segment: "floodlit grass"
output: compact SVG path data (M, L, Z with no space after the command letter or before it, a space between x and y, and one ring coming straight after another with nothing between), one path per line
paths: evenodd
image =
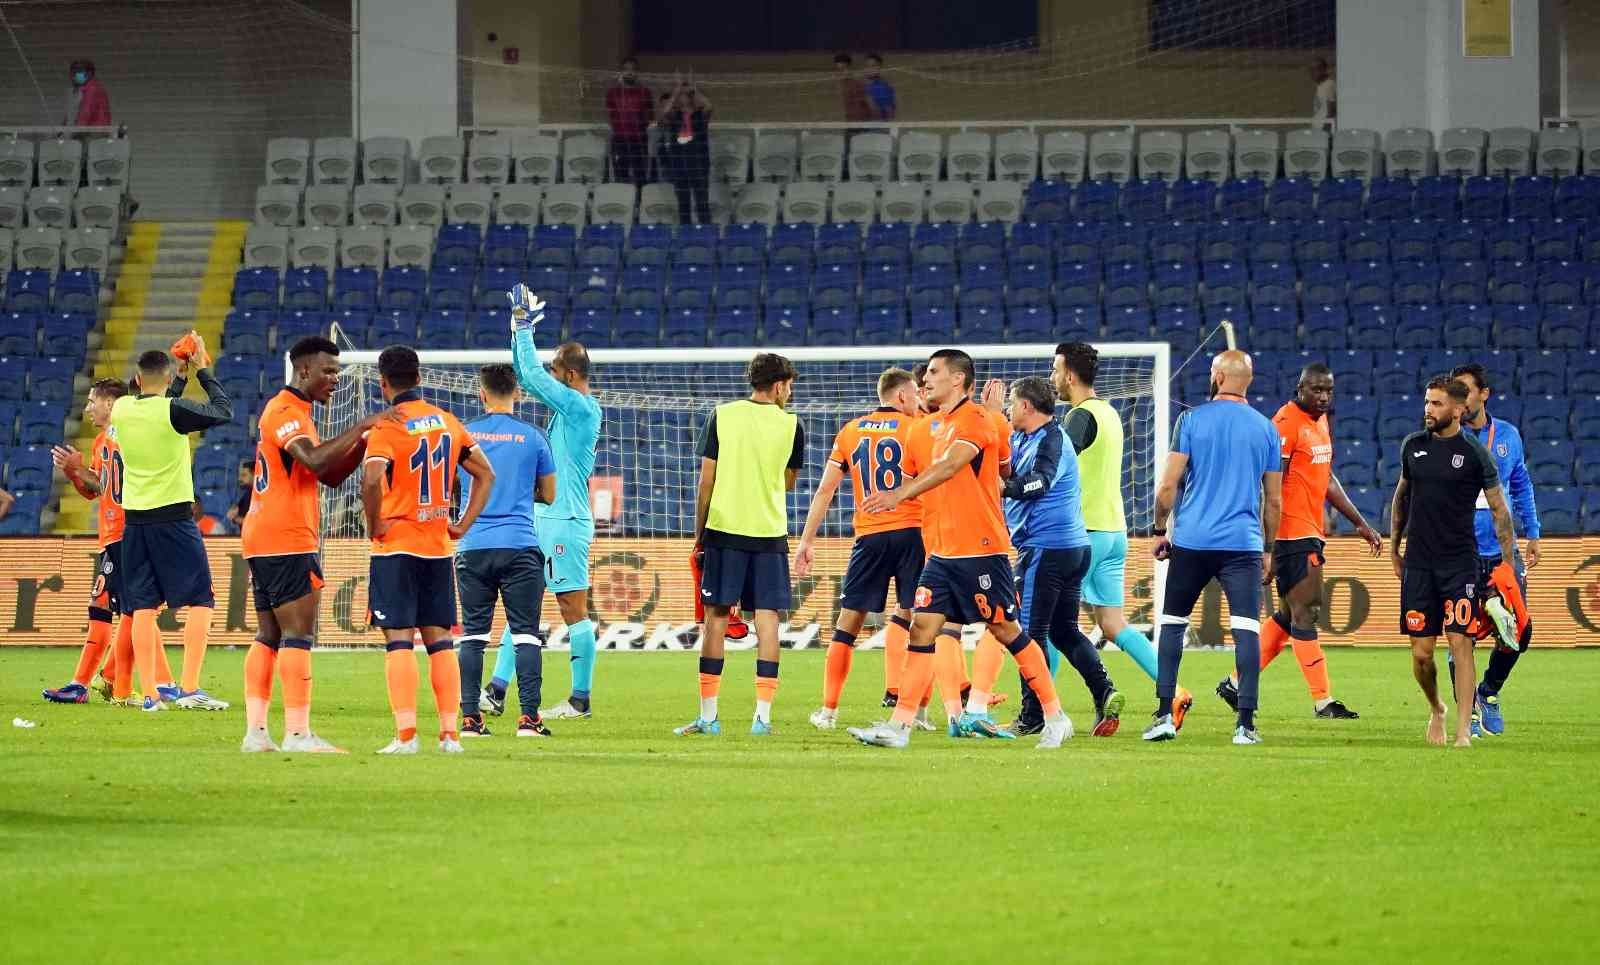
M1364 715L1359 722L1316 721L1290 655L1265 675L1261 747L1230 746L1231 717L1210 691L1232 656L1191 652L1182 674L1198 703L1178 742L1146 747L1138 738L1152 700L1150 684L1124 656L1106 657L1131 702L1123 730L1110 740L1080 736L1059 752L919 734L905 753L865 748L805 723L818 698L822 662L817 652L786 656L774 738L748 737L754 655L732 655L723 691L724 737L680 739L670 733L697 710L692 654L601 654L595 719L554 723L551 740L514 739L509 717L460 757L436 753L426 676L421 689L424 753L407 759L372 756L391 734L379 653L319 653L314 726L349 757L241 756L240 651L210 653L206 684L236 707L218 714L45 706L38 690L65 680L74 652L0 650L0 714L39 720L37 730L0 729L0 961L805 962L1339 962L1586 961L1600 932L1593 915L1600 735L1593 713L1600 652L1534 652L1521 662L1504 696L1509 733L1463 752L1430 748L1405 651L1329 651L1337 694ZM851 724L880 717L881 657L861 653L841 713ZM546 703L566 695L565 655L552 655ZM1081 730L1091 721L1081 684L1062 687Z

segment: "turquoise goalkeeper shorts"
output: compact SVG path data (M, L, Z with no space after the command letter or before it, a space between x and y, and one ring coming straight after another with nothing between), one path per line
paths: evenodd
M1091 553L1089 570L1084 579L1082 590L1082 601L1093 606L1119 607L1123 606L1125 565L1128 544L1126 533L1118 531L1089 531Z
M590 548L594 530L592 520L536 518L535 527L538 542L545 559L547 590L556 594L588 589L590 585Z

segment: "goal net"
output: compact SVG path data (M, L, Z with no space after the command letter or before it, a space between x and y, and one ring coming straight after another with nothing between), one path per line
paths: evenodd
M616 648L672 646L693 638L694 593L689 567L699 463L695 448L698 432L715 405L748 395L744 367L757 348L705 350L595 350L592 383L604 416L590 492L597 537L591 552L591 605L605 644ZM789 501L790 533L798 535L836 433L845 421L875 408L877 375L893 364L909 369L940 346L779 349L795 362L799 376L789 408L803 420L807 444L804 469ZM1166 343L1102 344L1097 389L1122 415L1127 439L1122 485L1131 535L1145 535L1149 529L1157 475L1169 433L1169 357ZM823 527L813 573L795 583L794 604L785 631L787 643L804 646L832 623L850 545L854 493L842 485ZM357 478L353 477L339 488L323 490L324 567L342 597L333 601L339 626L355 627L365 610L365 578L368 553ZM483 364L512 361L508 351L421 351L423 397L466 421L480 414L478 371ZM343 376L331 403L319 409L318 430L327 439L383 405L374 351L345 351ZM979 381L1049 374L1054 345L1034 344L968 347L978 364ZM1149 605L1148 557L1130 552L1129 590ZM542 405L526 399L518 415L540 426L549 418ZM551 644L561 646L559 620L553 620ZM501 478L496 485L532 485L532 481Z

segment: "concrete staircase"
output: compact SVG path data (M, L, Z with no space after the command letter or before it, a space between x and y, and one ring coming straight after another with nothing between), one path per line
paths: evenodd
M191 328L200 334L213 358L221 357L221 325L230 305L233 276L239 267L246 221L219 221L215 222L136 222L130 225L122 265L98 349L91 356L91 381L106 378L128 379L139 354L150 349L167 349ZM93 531L91 507L60 483L61 506L54 524L55 533L80 533ZM74 444L86 453L96 433L92 423L80 419ZM88 385L84 384L75 404L81 413Z

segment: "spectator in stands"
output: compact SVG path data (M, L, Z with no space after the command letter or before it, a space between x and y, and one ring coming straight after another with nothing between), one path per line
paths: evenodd
M238 474L239 495L235 503L227 512L226 519L236 529L242 528L242 522L250 507L254 486L254 463L251 459L240 462Z
M0 520L3 520L10 512L16 501L16 497L8 491L0 488Z
M654 111L653 120L648 132L650 161L652 166L652 180L662 182L670 182L672 178L671 155L672 139L669 135L665 126L665 117L671 110L673 95L669 93L662 93L657 99Z
M873 119L887 121L894 120L896 109L895 89L881 75L883 60L879 53L870 53L865 57L866 69L866 77L865 92L869 100Z
M873 120L876 116L866 92L866 88L862 81L853 71L853 60L850 54L841 52L834 57L835 70L839 77L845 117L846 122L864 122Z
M678 80L669 109L662 119L663 137L668 147L667 156L671 159L672 177L678 199L680 224L710 223L709 194L710 155L709 150L709 126L712 106L693 84Z
M621 61L617 84L606 93L606 105L611 132L612 180L642 185L646 182L648 161L648 130L653 116L651 90L638 82L636 59L630 57Z
M1315 126L1336 125L1336 89L1334 76L1326 59L1318 56L1313 62L1310 73L1315 86L1313 101L1313 121Z
M79 60L72 63L70 67L71 88L68 94L64 122L68 126L108 126L112 124L112 119L108 94L103 84L96 78L94 63L88 60Z

